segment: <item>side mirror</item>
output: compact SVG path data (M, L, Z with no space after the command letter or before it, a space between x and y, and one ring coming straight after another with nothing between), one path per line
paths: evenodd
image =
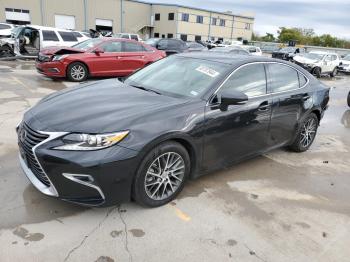
M104 50L100 48L96 48L93 52L94 53L97 55L101 55L99 54L104 53Z
M220 104L220 108L222 111L226 111L229 105L237 105L242 104L247 101L248 101L248 96L242 92L226 89L227 90L223 90L220 95L221 102Z

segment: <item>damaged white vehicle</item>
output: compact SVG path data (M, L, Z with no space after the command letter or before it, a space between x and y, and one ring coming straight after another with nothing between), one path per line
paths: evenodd
M349 74L350 72L350 54L347 55L341 59L339 69L339 71L345 73Z
M314 75L319 78L323 74L328 74L332 77L335 77L338 73L340 62L339 56L335 53L322 52L316 51L311 51L313 52L303 54L301 55L297 55L293 58L293 62L297 64L307 70Z
M14 57L35 58L38 54L40 50L47 47L56 46L62 46L69 47L86 40L86 37L77 37L77 32L61 29L49 27L31 25L14 28L10 38L6 38L0 39L0 58Z

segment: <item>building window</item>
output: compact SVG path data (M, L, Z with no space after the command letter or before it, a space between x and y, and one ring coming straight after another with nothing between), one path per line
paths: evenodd
M165 34L162 34L162 38L165 38Z
M187 13L182 13L182 19L180 20L187 22L189 21L189 14Z
M173 38L173 34L172 33L168 33L167 38Z
M168 16L168 20L174 20L174 13L169 13Z
M154 37L157 38L159 38L159 33L154 33Z
M203 21L203 16L197 16L196 22L199 23L201 23L202 25Z
M195 37L195 41L201 41L201 36L196 35Z
M216 25L217 23L217 18L212 18L212 25Z
M155 21L160 21L160 13L156 13L155 16Z
M224 19L220 19L220 26L225 26L225 20Z
M187 41L187 35L183 34L181 34L180 37L181 40L186 41Z
M250 30L251 26L249 23L246 23L245 25L245 29L248 30Z

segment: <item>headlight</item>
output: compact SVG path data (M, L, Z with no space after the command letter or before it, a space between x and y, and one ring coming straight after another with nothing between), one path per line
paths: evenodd
M70 134L63 137L62 140L65 144L54 148L52 148L58 150L81 151L86 151L97 150L109 147L116 144L122 140L128 135L129 131L123 131L121 132L112 133L106 134L99 134L95 135L87 134Z
M68 57L68 54L64 55L55 55L52 60L53 61L60 61L65 58Z

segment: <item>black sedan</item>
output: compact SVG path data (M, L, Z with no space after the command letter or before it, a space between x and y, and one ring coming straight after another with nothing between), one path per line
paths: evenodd
M288 62L251 56L230 56L199 52L171 56L161 60L135 73L122 82L113 79L66 89L47 96L27 112L17 130L21 166L29 179L42 193L68 201L86 205L105 206L132 199L141 204L154 207L162 205L174 199L184 186L185 181L264 153L274 148L287 146L292 150L298 152L306 151L314 141L319 123L326 109L329 98L329 88L321 83L306 71Z
M294 47L285 47L273 52L272 53L272 58L276 58L289 61L292 61L294 56L301 53L305 53L305 49L304 48Z

